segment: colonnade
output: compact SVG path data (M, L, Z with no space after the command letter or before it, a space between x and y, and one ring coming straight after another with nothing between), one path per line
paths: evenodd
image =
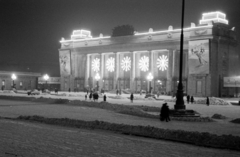
M134 92L139 92L139 90L149 90L149 80L146 79L147 76L144 77L140 75L142 71L139 71L137 58L140 58L139 54L143 53L147 54L149 60L149 64L148 71L144 72L144 74L151 73L154 78L152 82L153 91L158 91L161 82L161 86L163 92L171 92L176 89L178 73L179 68L177 60L178 60L176 53L178 52L177 50L169 49L168 50L164 49L165 50L157 50L139 51L117 52L102 53L94 54L87 54L86 66L85 75L85 87L88 86L93 88L96 87L98 81L100 89L110 90L117 89L122 89L127 88ZM161 54L163 51L166 55L167 53L168 61L166 72L166 76L160 76L158 72L157 66L153 63L156 63L156 53ZM106 55L111 55L111 57L114 57L114 66L113 77L110 78L105 76L107 72L106 71ZM129 76L124 76L125 71L121 70L121 60L124 56L125 53L130 57L131 61L131 67L129 71ZM100 58L99 67L99 71L95 72L92 71L92 62L94 58ZM96 73L99 73L101 79L97 80L95 79Z

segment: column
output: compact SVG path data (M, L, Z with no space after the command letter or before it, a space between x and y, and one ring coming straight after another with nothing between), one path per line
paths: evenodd
M174 55L175 57L174 53L177 51L171 49L167 50L169 51L168 60L168 66L167 77L166 88L166 92L170 92L174 90L174 83L173 81L174 71L178 69L174 69L175 66L173 65L175 64L174 59Z
M103 85L104 70L105 65L104 67L104 53L101 53L100 56L100 69L99 76L100 74L99 87L99 91L102 89Z
M90 54L87 54L86 57L86 63L85 67L86 65L85 70L85 84L84 82L85 86L85 87L89 87L89 76L90 70L89 72L90 66Z
M114 82L114 87L112 88L117 89L119 89L118 79L119 75L119 64L120 66L119 58L119 54L117 51L115 54L115 67Z
M152 93L154 90L155 85L154 87L155 81L154 82L155 77L153 67L153 51L151 50L147 51L149 52L149 72L151 72L153 76L153 80L151 81ZM150 89L147 90L149 91ZM147 87L149 88L149 86Z
M135 56L135 52L131 51L130 50L131 56L131 67L130 82L130 87L131 91L135 92L136 89L135 84L135 59L136 61Z

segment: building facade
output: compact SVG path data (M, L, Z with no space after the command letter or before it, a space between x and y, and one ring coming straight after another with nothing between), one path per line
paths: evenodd
M38 77L42 75L40 73L26 72L14 72L4 71L0 71L0 78L1 86L1 90L11 90L13 87L18 90L32 90L37 89L38 81Z
M128 89L135 93L144 90L148 91L151 87L153 92L169 93L176 93L179 76L179 64L180 36L181 30L169 26L168 30L164 31L154 31L150 28L148 32L144 33L136 33L132 36L111 37L100 34L98 38L93 38L90 31L82 30L74 30L70 40L65 40L64 38L60 41L61 45L59 52L61 83L61 90L66 91L70 89L75 90L82 91L86 88L95 88L97 85L101 89L109 91L119 89ZM184 28L183 63L183 71L182 71L184 90L188 94L196 96L218 96L218 97L231 95L233 91L229 88L223 87L223 78L234 75L237 69L234 69L238 63L238 59L236 34L233 28L229 27L226 15L220 12L210 12L202 15L199 26L192 23L189 28ZM150 80L146 77L151 74L154 78Z
M53 91L57 89L58 90L60 90L60 77L49 77L48 80L45 80L43 76L42 77L38 77L38 89L42 90L43 89L47 89L51 91Z

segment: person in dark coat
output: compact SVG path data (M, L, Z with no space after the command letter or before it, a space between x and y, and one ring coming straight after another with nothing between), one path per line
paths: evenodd
M93 99L95 103L96 97L96 93L93 93Z
M131 93L130 98L130 99L133 104L133 100L134 98L133 93Z
M169 112L169 106L168 108L167 103L164 103L161 108L160 115L160 120L162 121L166 120L166 122L170 121Z
M87 100L87 93L85 96L85 100Z
M190 99L190 95L187 95L187 102L189 105Z
M97 102L99 97L98 93L95 93L95 98Z
M89 99L91 100L93 95L92 94L91 92L89 95Z
M207 106L211 105L210 104L209 97L207 97L206 102Z
M104 94L103 99L106 103L106 95L105 96Z
M194 97L192 95L190 99L191 103L192 105L194 101Z

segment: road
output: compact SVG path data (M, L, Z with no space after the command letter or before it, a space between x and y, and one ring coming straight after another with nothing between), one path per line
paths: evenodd
M163 157L167 156L168 157L208 157L212 156L225 157L236 157L240 156L240 152L234 151L209 148L195 146L181 143L177 143L168 141L151 139L139 137L123 135L114 133L96 130L89 130L55 126L37 123L0 119L0 157L7 157L13 156L22 157L155 157L159 156Z

